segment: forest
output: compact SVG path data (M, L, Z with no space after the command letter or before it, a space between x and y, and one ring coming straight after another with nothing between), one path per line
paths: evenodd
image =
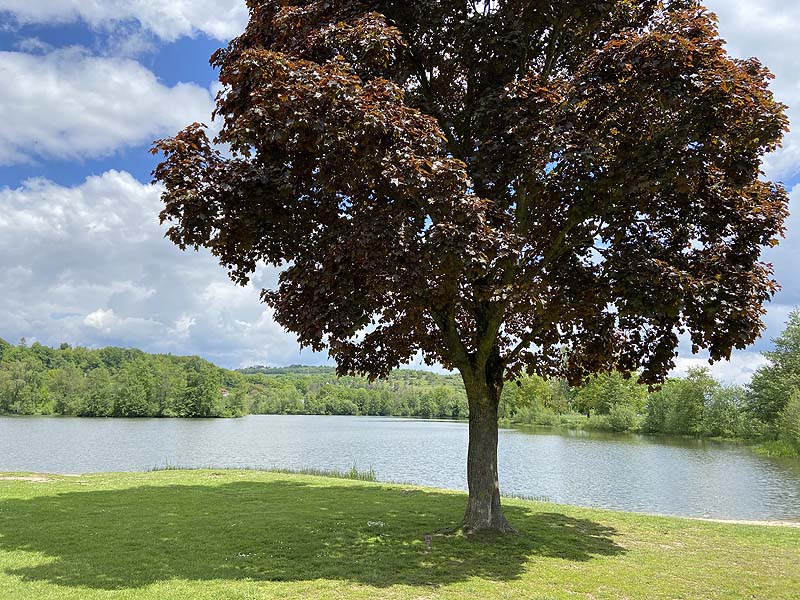
M236 375L197 357L183 357L147 354L139 350L109 347L95 350L63 344L57 349L35 343L28 345L23 339L16 347L0 339L0 413L27 415L35 414L98 417L231 417L244 415L243 389L235 385Z
M456 419L466 419L469 413L465 390L459 375L413 370L396 370L385 380L370 381L362 377L337 377L333 367L253 367L236 371L222 369L201 358L148 354L139 350L108 347L95 350L63 344L57 349L22 340L15 346L0 339L0 414L30 414L99 417L235 417L252 414L358 415ZM800 311L793 312L773 351L766 354L770 364L757 371L748 386L725 385L712 377L707 369L690 369L685 377L673 377L654 390L636 382L636 377L617 372L592 376L583 387L570 387L565 381L526 376L505 385L500 402L500 422L511 424L753 440L763 441L762 452L778 455L800 455Z

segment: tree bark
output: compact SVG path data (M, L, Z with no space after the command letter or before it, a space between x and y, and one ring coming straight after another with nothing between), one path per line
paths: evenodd
M498 385L464 376L470 412L469 417L469 446L467 462L467 475L469 491L469 498L463 524L464 530L470 533L485 531L508 533L515 531L503 515L501 506L497 464L498 434L498 408L502 382Z

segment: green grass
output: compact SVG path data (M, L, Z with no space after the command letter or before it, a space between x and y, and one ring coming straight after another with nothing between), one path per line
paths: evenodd
M371 468L367 470L359 470L356 464L348 470L344 471L337 469L304 468L294 469L272 469L248 468L248 470L293 475L306 475L338 479L346 479L360 481L376 482L377 478L375 470ZM168 465L151 468L151 472L164 471L207 470L211 469L201 469L181 467L173 465L167 464Z
M293 475L309 475L319 477L324 477L338 479L345 479L358 481L377 482L377 477L375 471L371 468L367 470L359 470L355 464L352 468L346 471L341 471L337 469L317 469L313 468L291 469L274 469L270 472Z
M774 458L800 458L800 447L783 440L777 440L775 441L770 441L754 446L754 450L758 455Z
M0 476L0 598L4 600L99 599L172 599L361 598L666 599L797 599L800 594L800 529L715 523L575 508L515 499L504 500L508 517L521 533L501 538L469 537L454 532L465 505L464 494L399 485L254 471L170 470L138 474L115 474L74 477L46 476Z

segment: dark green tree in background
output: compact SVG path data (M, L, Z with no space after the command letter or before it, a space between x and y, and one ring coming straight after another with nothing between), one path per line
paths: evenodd
M114 413L114 390L112 378L108 370L104 365L91 370L87 374L87 402L85 410L83 412L83 416L109 417Z
M183 392L184 396L183 405L186 412L184 416L210 417L216 414L221 404L220 378L216 368L208 363L197 358L191 358L188 364L185 387Z

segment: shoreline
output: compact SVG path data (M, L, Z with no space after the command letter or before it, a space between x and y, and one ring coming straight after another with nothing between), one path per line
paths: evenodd
M705 522L726 524L739 525L750 525L772 527L800 528L800 521L770 520L761 521L755 520L735 520L695 517L677 517L693 520ZM648 515L651 516L663 516L661 515Z
M194 473L201 474L205 472L213 474L253 474L284 475L292 477L315 477L325 479L352 481L360 481L372 484L425 491L433 493L466 494L465 490L431 487L408 482L385 481L374 479L361 479L356 476L350 476L345 472L337 472L321 470L314 472L299 470L244 468L221 468L205 466L196 468L182 467L157 468L144 471L95 472L74 474L51 472L0 472L0 484L7 482L31 483L35 484L56 483L60 481L74 481L85 478L150 475L160 473ZM550 500L509 495L501 497L505 501L538 503L573 509L596 511L606 511L622 515L685 520L710 523L737 525L794 528L800 529L800 521L770 518L762 520L756 519L731 519L711 517L704 517L634 511L598 506L559 503Z

